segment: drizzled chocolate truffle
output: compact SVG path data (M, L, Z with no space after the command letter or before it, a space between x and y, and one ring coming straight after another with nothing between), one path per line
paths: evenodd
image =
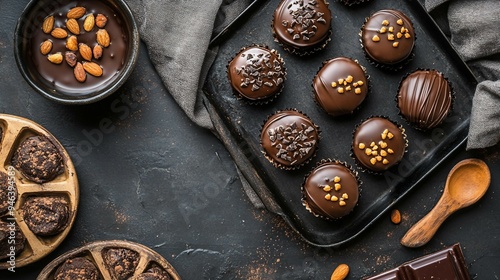
M411 124L420 129L426 130L438 126L446 117L450 110L452 102L452 91L448 82L441 73L435 70L417 70L402 80L397 97L398 107L402 116Z
M295 169L308 162L315 154L318 146L319 136L319 129L306 115L294 110L284 110L276 113L268 118L262 129L260 141L265 153L266 158L278 168L287 169Z
M279 42L283 46L285 50L302 55L315 52L324 48L330 39L331 27L331 12L325 0L282 0L275 11L272 24L275 41Z
M9 177L6 173L2 172L0 172L0 215L2 215L8 212L9 205L13 207L17 199L17 190L15 182L13 179L9 179Z
M337 161L325 161L320 164L307 176L303 185L303 202L306 208L313 214L326 219L338 219L345 216L351 212L357 204L359 195L359 181L355 172L342 163Z
M415 42L415 34L413 26L410 20L405 14L400 11L394 10L381 10L376 12L366 21L361 30L361 39L363 48L368 58L375 62L375 66L386 66L391 69L396 69L402 65L411 57Z
M75 258L66 260L56 271L54 276L54 280L65 280L69 279L76 280L98 280L102 279L99 272L97 267L91 261L86 258L82 257L77 257Z
M70 214L68 204L62 197L28 197L22 207L23 218L29 228L34 234L42 236L48 236L56 234L64 230L68 224Z
M32 181L38 183L42 183L50 181L63 172L63 163L61 154L55 145L45 136L32 136L23 141L13 155L12 162L13 166L21 172L23 176Z
M243 48L232 60L228 66L228 77L233 88L237 95L255 103L257 101L269 100L280 93L284 85L286 74L284 63L279 54L274 50L270 50L266 47L260 46L252 46L247 48Z
M168 273L161 268L157 266L154 266L143 273L132 279L133 280L170 280L172 279Z
M356 62L351 59L344 57L338 57L325 62L313 80L313 89L316 102L329 114L333 116L338 116L352 113L364 100L368 91L368 81L362 67Z
M6 258L11 251L11 246L13 246L15 250L14 250L17 255L24 249L26 240L23 234L20 229L14 221L6 221L0 220L0 259ZM10 238L12 232L14 232L14 239ZM9 240L14 240L15 242L14 244L10 244Z
M352 151L357 164L364 168L372 171L376 173L382 172L397 164L401 161L406 150L407 143L403 128L386 118L382 117L373 117L366 120L356 127L353 137Z
M112 275L113 279L122 280L128 279L133 276L139 261L139 253L128 249L120 248L113 248L105 251L103 258L108 269L108 270Z

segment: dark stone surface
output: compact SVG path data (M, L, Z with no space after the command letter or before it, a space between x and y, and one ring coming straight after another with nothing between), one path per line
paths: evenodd
M129 81L114 95L96 104L79 107L71 107L55 104L39 96L21 77L13 57L13 35L16 21L28 1L0 1L0 112L21 116L34 120L49 130L67 149L75 164L79 179L81 197L75 224L65 241L52 253L38 262L26 267L16 268L16 272L0 271L0 279L35 279L43 267L56 257L69 250L95 240L125 239L141 243L154 249L168 260L184 279L328 279L338 263L347 263L351 269L348 279L356 279L394 267L406 261L460 242L471 274L479 279L495 279L500 277L500 224L498 220L500 209L498 190L500 186L500 147L474 152L465 152L463 148L448 160L397 205L403 216L402 224L391 224L388 214L381 217L373 226L347 245L334 249L316 248L305 243L277 216L263 210L256 210L246 197L228 153L223 146L212 134L193 125L178 107L164 87L149 61L146 48L142 45L138 64ZM492 184L485 197L476 204L453 215L444 223L430 243L419 249L410 249L400 246L399 240L409 228L432 208L439 198L448 172L459 160L473 156L485 159L492 172Z

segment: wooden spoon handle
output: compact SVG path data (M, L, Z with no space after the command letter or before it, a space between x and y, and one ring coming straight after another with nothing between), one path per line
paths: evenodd
M408 247L419 247L425 245L434 235L440 226L446 219L450 215L458 209L453 203L445 201L439 201L436 205L430 212L414 225L410 228L401 240L401 245Z

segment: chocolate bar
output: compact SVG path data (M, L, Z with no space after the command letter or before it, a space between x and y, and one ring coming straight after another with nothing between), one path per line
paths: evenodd
M401 265L400 266L377 275L366 278L363 280L411 280L424 279L447 280L470 280L470 276L468 271L462 251L459 244L454 244L453 246L416 259L412 260Z

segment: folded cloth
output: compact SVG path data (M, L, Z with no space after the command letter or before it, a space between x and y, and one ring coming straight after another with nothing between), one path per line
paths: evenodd
M449 36L451 42L469 66L479 81L474 94L468 138L467 149L485 148L496 145L500 140L500 9L500 0L425 0L425 6L436 19L438 23L446 22L442 27Z

